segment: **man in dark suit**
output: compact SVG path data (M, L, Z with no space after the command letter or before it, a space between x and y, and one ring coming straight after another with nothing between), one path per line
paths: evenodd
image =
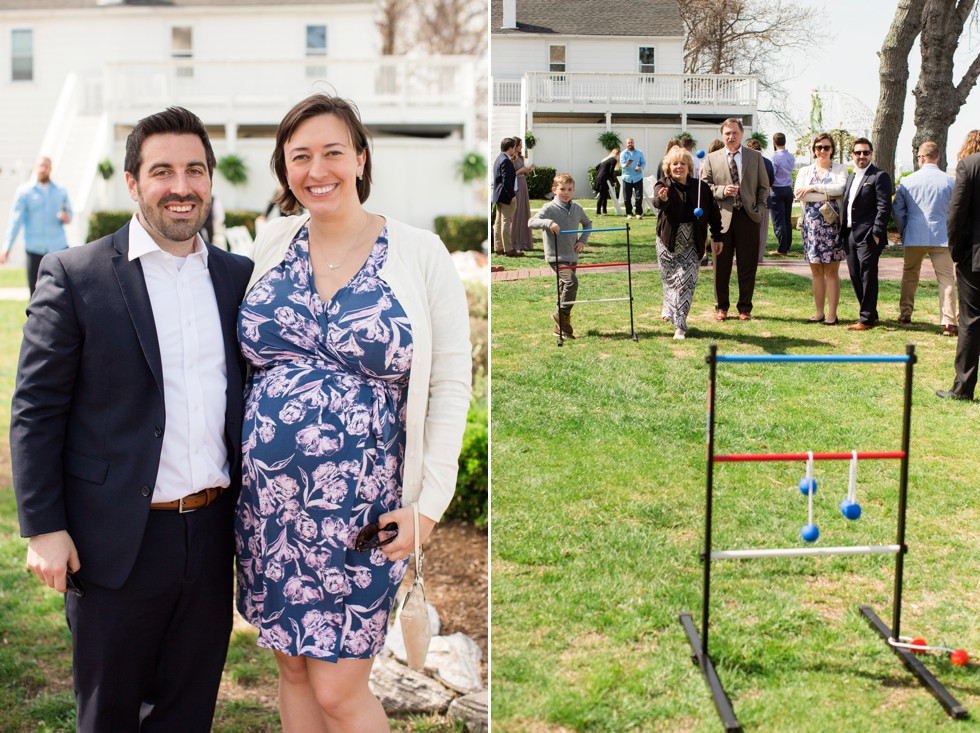
M855 168L845 182L841 228L839 236L846 254L850 277L859 305L859 321L846 328L852 331L870 330L878 322L878 262L887 242L886 230L891 211L892 182L889 174L870 163L873 150L871 142L863 137L854 140L851 150Z
M714 282L716 302L715 321L725 321L730 305L729 288L733 259L737 257L738 279L738 295L737 308L740 320L751 320L752 301L758 264L760 225L770 190L769 179L761 153L741 145L744 129L741 119L729 118L721 124L721 134L726 146L707 156L701 170L701 178L709 184L721 209L722 221L722 248L714 254Z
M244 370L236 339L237 311L253 266L249 260L206 245L198 234L210 207L214 155L202 122L186 109L172 108L139 121L126 142L126 183L140 211L122 229L93 243L47 255L41 264L36 292L28 308L11 417L11 457L22 536L29 537L27 565L45 584L65 594L65 611L72 637L77 729L86 733L110 731L209 732L232 625L233 510L239 483Z
M978 361L980 357L980 153L975 153L961 159L957 165L954 187L947 215L947 231L950 254L956 265L956 276L959 295L959 323L957 347L954 363L955 379L951 389L936 391L938 397L950 399L973 400L978 377Z
M493 202L496 206L496 215L494 227L494 253L512 257L523 257L524 253L520 251L515 251L511 243L511 221L515 206L515 195L516 172L513 161L515 143L512 138L505 138L500 145L501 153L495 161L493 169L494 173Z

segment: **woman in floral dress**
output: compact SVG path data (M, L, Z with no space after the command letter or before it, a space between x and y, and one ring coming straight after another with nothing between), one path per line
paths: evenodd
M834 325L838 324L837 309L840 298L839 266L845 255L842 245L838 240L840 225L840 202L847 176L847 166L832 162L836 147L833 138L825 132L816 136L812 144L814 164L801 168L797 175L794 193L796 199L802 202L802 235L804 258L810 265L816 314L807 322Z
M240 349L253 369L247 390L243 446L243 485L236 518L239 611L259 630L258 645L274 649L280 672L280 713L285 732L388 731L384 710L367 686L371 664L383 645L395 595L414 544L413 503L419 506L421 540L425 540L451 500L469 399L470 353L465 295L449 254L436 236L363 210L370 189L371 161L367 133L352 106L337 98L317 94L295 106L280 123L272 165L284 189L279 203L288 214L305 207L310 215L285 217L270 223L255 244L255 269L239 318ZM365 525L387 526L396 522L398 534L380 533L391 543L358 552L354 539Z

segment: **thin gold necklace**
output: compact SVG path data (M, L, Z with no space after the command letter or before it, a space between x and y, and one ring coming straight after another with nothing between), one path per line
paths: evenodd
M354 238L355 244L348 248L342 259L339 263L334 264L328 259L325 250L321 247L316 248L319 254L327 266L329 271L332 272L342 267L347 261L352 251L359 249L362 245L361 239L362 235L370 223L371 217L367 213L365 223L357 233Z

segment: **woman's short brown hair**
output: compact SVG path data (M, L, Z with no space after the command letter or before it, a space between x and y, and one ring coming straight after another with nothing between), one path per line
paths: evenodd
M361 121L356 107L352 102L324 94L314 94L295 105L285 116L277 129L275 146L270 163L270 167L282 186L282 191L274 201L286 215L297 213L301 209L301 205L288 186L285 152L285 146L300 125L307 120L322 115L334 115L345 123L351 138L356 154L365 153L365 161L362 174L357 180L356 187L360 203L366 201L370 193L372 168L369 132Z
M815 153L815 148L818 142L825 140L829 141L831 148L830 155L832 159L836 152L836 145L832 136L825 132L824 133L820 133L815 136L811 144L811 151Z

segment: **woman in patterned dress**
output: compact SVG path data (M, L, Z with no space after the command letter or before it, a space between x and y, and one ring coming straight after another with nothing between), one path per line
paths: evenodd
M526 174L534 170L534 165L527 166L522 155L522 139L515 135L514 162L516 175L515 182L515 207L512 215L511 236L511 241L514 251L521 251L533 249L533 239L528 222L531 217L529 194L526 178Z
M687 321L698 278L700 261L705 252L709 227L711 234L713 251L717 254L721 247L721 217L720 210L707 183L693 177L693 159L689 151L679 146L674 146L668 152L662 164L663 176L654 186L653 204L661 212L658 216L656 245L664 292L663 317L675 325L674 339L686 339ZM703 212L699 218L694 213L699 204Z
M236 518L238 609L259 631L258 645L274 650L280 673L280 715L285 732L388 731L385 712L367 686L373 658L382 648L395 595L414 545L413 502L419 506L421 541L426 539L452 498L469 399L471 361L466 296L447 250L437 236L366 211L362 206L370 191L371 163L368 134L350 103L316 94L295 106L280 123L271 165L284 189L278 202L289 215L304 207L310 213L271 221L254 245L255 270L239 315L240 349L253 370L247 387L243 447L243 485ZM397 534L380 533L390 544L365 551L354 550L354 540L364 525L397 523Z
M838 238L840 223L840 202L847 176L847 166L833 162L835 143L832 137L825 132L816 136L812 144L814 164L801 168L797 175L794 197L802 203L802 235L804 258L810 265L816 314L807 322L834 325L838 324L837 309L840 298L839 265L846 255Z

